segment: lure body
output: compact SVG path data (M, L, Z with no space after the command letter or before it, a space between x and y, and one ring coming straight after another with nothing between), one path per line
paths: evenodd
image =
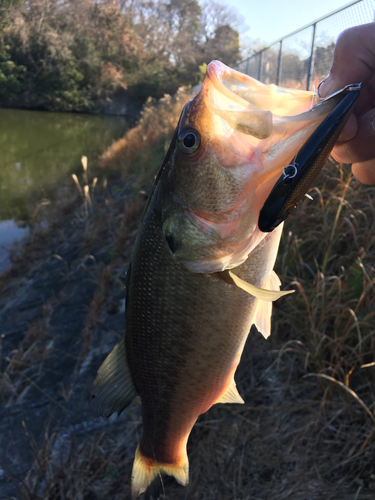
M283 174L275 185L260 212L258 224L261 231L270 232L286 219L304 196L323 167L352 111L359 94L362 84L354 84L346 87L340 92L329 98L333 98L339 103L325 119L297 154L292 163L284 168Z

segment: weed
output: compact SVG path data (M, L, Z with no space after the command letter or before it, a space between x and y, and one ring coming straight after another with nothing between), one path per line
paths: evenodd
M81 160L83 168L83 184L82 188L81 185L76 174L72 174L72 177L83 200L83 205L82 210L80 216L85 219L86 219L92 211L92 207L94 191L98 180L95 176L90 187L89 185L88 174L88 165L86 156L82 156Z
M24 337L18 348L14 350L6 356L2 364L0 374L0 394L2 401L9 405L13 404L25 389L33 382L32 379L25 375L24 371L38 365L42 370L42 362L46 360L50 353L53 345L50 335L49 317L53 301L43 304L43 317L30 324Z

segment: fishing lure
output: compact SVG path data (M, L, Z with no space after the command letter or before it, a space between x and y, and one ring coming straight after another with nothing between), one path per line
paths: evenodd
M363 83L349 85L320 101L315 107L319 106L324 102L333 99L341 99L334 109L323 121L296 155L292 163L284 167L282 174L269 195L260 211L258 223L259 229L263 232L271 232L287 218L303 197L323 167L352 111Z

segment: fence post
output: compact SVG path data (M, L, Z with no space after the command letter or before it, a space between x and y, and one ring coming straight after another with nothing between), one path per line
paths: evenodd
M313 75L314 65L315 46L315 42L316 28L317 23L315 23L311 26L313 26L313 31L311 49L310 59L309 64L307 80L306 90L309 90L310 88Z
M261 81L262 75L263 57L263 49L259 54L259 58L258 75L258 80Z
M365 2L365 0L352 0L350 3L343 6L330 13L315 20L314 22L292 32L278 40L274 41L271 46L265 47L252 55L246 60L241 61L234 66L234 68L239 68L241 63L246 62L246 73L249 74L250 60L254 60L255 65L255 58L259 56L258 73L257 79L262 81L263 59L263 52L274 46L276 43L280 43L280 46L278 58L278 65L276 77L276 83L280 84L281 80L282 66L282 44L283 40L303 31L313 26L313 32L310 55L308 63L307 80L306 86L308 91L311 86L313 80L314 72L315 44L316 30L317 23L333 16L355 5ZM369 16L366 8L366 22L370 22L373 18L375 22L375 9L372 15ZM350 22L350 26L356 26L355 22Z
M277 70L276 85L280 85L281 77L282 58L282 40L280 40L279 45L278 65Z

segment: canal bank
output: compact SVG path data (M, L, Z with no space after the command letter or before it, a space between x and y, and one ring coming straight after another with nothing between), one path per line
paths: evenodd
M26 241L13 258L13 266L0 278L0 318L3 354L0 391L0 498L28 498L28 492L33 492L39 498L48 495L57 473L69 463L77 452L76 444L90 441L95 434L105 431L112 438L123 439L124 424L123 420L107 422L90 411L89 396L94 376L104 357L124 332L125 274L141 211L145 201L144 193L135 195L117 179L98 189L97 195L92 196L88 215L84 200L73 191L66 201L76 208L67 215L62 215L47 227L40 229ZM124 201L130 194L133 198L134 218L125 224L123 211ZM138 428L136 408L129 425ZM119 238L124 241L119 252Z
M0 273L9 266L9 250L13 243L28 234L29 226L33 224L37 211L43 213L50 201L62 194L64 186L71 184L71 174L80 170L82 155L86 156L91 166L97 162L98 156L116 140L123 135L132 122L122 117L18 110L12 109L0 109Z

